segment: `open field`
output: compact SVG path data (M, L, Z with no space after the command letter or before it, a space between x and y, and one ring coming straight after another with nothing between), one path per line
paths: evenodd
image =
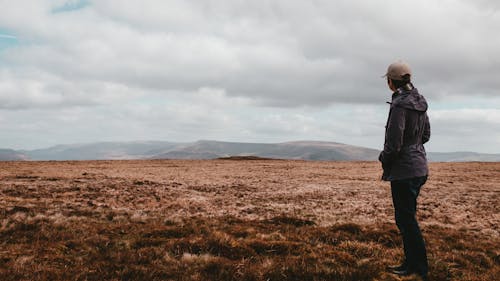
M402 253L400 240L394 224L389 184L379 180L380 168L376 162L325 162L266 160L239 161L235 160L159 160L153 161L14 162L0 162L0 280L417 280L413 278L399 279L384 272L384 266L397 262ZM430 177L419 198L419 217L428 246L432 280L495 280L500 274L500 163L432 163Z

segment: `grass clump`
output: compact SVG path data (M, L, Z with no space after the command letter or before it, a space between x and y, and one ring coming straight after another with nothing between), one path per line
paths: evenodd
M165 223L158 220L147 220L139 223L133 220L116 222L94 217L84 221L68 221L55 223L50 220L33 218L8 224L0 231L2 250L0 254L0 280L184 280L188 281L207 280L354 280L398 280L384 272L385 265L395 263L402 254L400 242L396 229L391 225L362 226L354 224L343 224L325 227L296 218L278 217L268 220L244 220L232 218L209 219L197 218ZM494 246L498 241L482 241L452 230L435 227L427 230L425 234L429 247L430 268L431 280L493 280L499 273L499 253Z

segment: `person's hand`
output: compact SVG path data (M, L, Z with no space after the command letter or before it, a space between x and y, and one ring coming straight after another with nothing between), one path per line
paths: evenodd
M383 180L387 180L389 176L391 167L391 165L385 161L383 160L385 160L383 156L384 156L382 151L379 156L379 158L378 158L381 163L383 171L381 179Z
M381 178L381 180L388 180L388 179L390 172L389 168L388 167L384 167L384 165L382 165L383 172Z

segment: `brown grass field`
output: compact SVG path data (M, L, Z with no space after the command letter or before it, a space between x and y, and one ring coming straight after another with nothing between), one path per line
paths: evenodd
M376 162L326 162L267 160L228 160L91 161L73 162L0 162L0 280L308 280L418 280L415 276L402 279L385 272L385 265L397 263L402 255L401 241L394 225L389 183L379 181L380 167ZM432 163L430 179L421 192L418 215L427 245L430 265L430 280L500 280L500 163Z

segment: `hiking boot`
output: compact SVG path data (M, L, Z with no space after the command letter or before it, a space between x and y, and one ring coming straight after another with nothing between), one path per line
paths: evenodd
M403 263L404 264L397 265L393 265L387 266L387 270L392 272L393 271L402 271L407 269L407 266Z
M420 277L422 281L428 281L428 279L427 275L423 275L415 271L407 269L405 266L404 268L402 268L390 270L390 272L399 276L407 276L414 275L414 274Z

